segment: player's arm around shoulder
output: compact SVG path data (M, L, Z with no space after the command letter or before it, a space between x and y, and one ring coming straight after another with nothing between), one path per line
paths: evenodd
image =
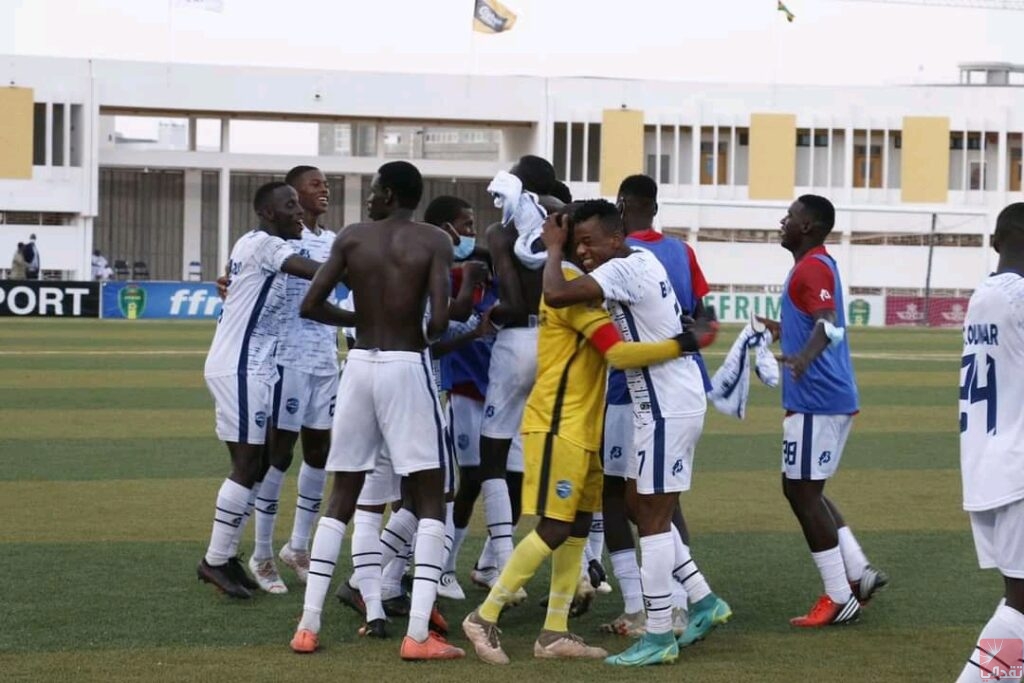
M492 311L492 320L496 326L501 327L517 321L525 320L528 309L523 295L521 281L514 261L513 248L513 241L501 223L494 223L487 228L485 235L494 273L498 280L499 302Z
M430 225L431 231L428 238L431 253L428 277L428 296L430 303L430 317L426 327L427 342L432 343L440 339L449 326L449 306L451 285L450 272L453 260L453 253L449 237L442 230Z
M546 219L543 225L542 238L547 250L547 258L544 266L542 283L544 301L550 308L564 308L576 304L603 301L603 292L597 281L571 266L566 270L564 249L568 238L569 218L564 214L553 214Z
M337 284L343 277L346 271L346 232L344 229L333 242L329 259L316 270L308 290L300 306L300 316L324 324L347 327L353 327L356 323L356 314L329 303L328 300L334 291Z

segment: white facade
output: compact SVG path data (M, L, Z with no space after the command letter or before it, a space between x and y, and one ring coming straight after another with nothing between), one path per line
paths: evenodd
M219 261L228 255L228 172L237 171L282 172L295 164L311 164L346 178L345 220L356 221L361 210L360 181L386 160L385 126L484 127L499 133L496 159L415 158L425 177L488 178L526 152L554 158L556 128L567 136L565 167L582 163L583 174L569 185L577 197L599 195L588 137L601 123L604 109L642 109L646 126L644 160L652 160L661 185L660 226L687 231L712 284L752 286L779 284L790 266L789 256L772 241L706 241L701 234L776 230L786 203L748 201L746 147L741 143L752 113L791 113L812 138L808 146L797 146L796 193L812 192L829 196L840 209L836 231L842 238L834 247L849 288L923 288L929 248L871 244L880 235L928 233L935 212L937 233L980 236L978 245L934 248L932 288L969 290L995 262L986 238L1001 207L1024 198L1011 181L1024 127L1024 88L960 86L855 87L701 84L608 79L379 74L12 56L1 60L0 75L4 83L34 89L35 103L46 103L46 141L52 141L53 106L64 103L62 153L54 156L49 145L31 180L0 180L0 212L67 213L65 225L0 225L0 254L13 253L15 243L36 232L46 268L68 271L73 277L88 278L100 167L186 169L182 278L199 255L196 170L220 171ZM900 203L898 142L903 116L949 116L953 133L963 132L963 149L951 151L949 202L939 206L913 206ZM309 122L329 131L332 123L354 123L378 136L371 155L361 156L352 143L325 145L321 131L320 156L231 153L231 122L244 120ZM146 144L110 144L108 116L147 115L188 119L190 127L187 149L148 149ZM197 120L219 120L220 149L202 151L194 140ZM877 175L858 185L854 165L878 164ZM574 124L583 124L583 145L573 143ZM814 145L815 134L827 136L826 146ZM719 151L703 159L701 149Z

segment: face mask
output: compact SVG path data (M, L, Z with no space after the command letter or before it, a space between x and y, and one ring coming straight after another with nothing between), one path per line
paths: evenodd
M459 261L468 259L472 254L475 248L475 237L464 236L460 236L460 240L458 244L453 246L455 260Z

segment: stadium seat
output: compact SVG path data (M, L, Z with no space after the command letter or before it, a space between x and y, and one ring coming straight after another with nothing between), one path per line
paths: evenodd
M135 261L132 266L132 279L137 280L148 280L150 276L147 264L143 261Z
M125 280L129 278L130 274L129 268L127 262L121 259L118 259L114 261L113 269L115 278L121 280Z
M201 262L197 261L191 261L188 266L188 281L200 281L202 278Z

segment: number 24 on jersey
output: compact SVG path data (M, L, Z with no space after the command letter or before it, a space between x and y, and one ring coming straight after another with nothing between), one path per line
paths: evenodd
M967 354L962 357L961 372L961 381L959 397L963 407L963 402L969 402L969 405L981 402L986 403L986 432L992 434L996 433L997 400L996 367L995 359L990 357L984 352ZM960 433L966 432L968 428L968 415L966 411L960 411Z

